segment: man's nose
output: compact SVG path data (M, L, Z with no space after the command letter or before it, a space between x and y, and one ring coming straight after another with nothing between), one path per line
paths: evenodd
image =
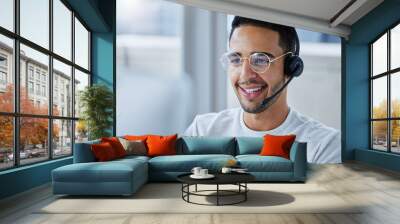
M244 59L242 65L241 73L241 77L243 80L247 80L253 78L257 76L257 73L253 71L250 64L248 59Z

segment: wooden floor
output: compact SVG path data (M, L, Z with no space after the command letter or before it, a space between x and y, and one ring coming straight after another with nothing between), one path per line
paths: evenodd
M302 223L306 224L319 223L359 223L400 224L400 174L391 172L357 163L347 163L338 165L322 165L310 167L308 183L316 183L324 187L349 202L353 201L362 202L368 205L362 209L362 213L352 214L150 214L39 214L33 213L37 208L46 204L54 200L49 185L43 186L33 190L2 201L0 201L0 223L27 223L31 224L68 223L84 223L127 224L131 223L144 224L178 224L182 223L205 224L209 223L213 224L226 223L232 224L243 223L249 224L258 223Z

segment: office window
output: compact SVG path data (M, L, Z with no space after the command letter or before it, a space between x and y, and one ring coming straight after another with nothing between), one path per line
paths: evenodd
M28 84L28 90L29 94L33 94L34 92L34 86L33 82L29 81Z
M53 0L53 33L54 49L53 47L54 52L67 59L72 60L71 55L72 41L71 43L72 35L72 25L71 21L72 17L72 12L59 0Z
M183 8L181 5L162 0L117 0L117 69L126 72L135 76L141 76L148 77L155 76L176 77L181 75L183 69L182 60L183 56L182 45L183 33L182 35L183 25Z
M371 88L371 149L395 153L400 153L400 43L400 25L398 25L388 30L374 41L370 44L371 60L371 74L370 76Z
M20 0L20 31L22 36L43 47L47 49L49 48L49 0Z
M11 31L14 31L14 25L13 21L14 13L14 0L1 0L0 15L0 26Z
M58 98L59 100L59 90L61 95L61 101L64 102L63 95L72 95L71 89L65 89L64 84L68 83L72 84L72 70L71 66L69 66L59 61L54 59L53 62L54 69L53 70L53 79L54 77L53 86L53 92L54 90L53 99L53 114L56 115L64 117L72 117L72 109L70 105L72 105L72 102L68 102L69 107L63 112L57 107L58 103L59 103ZM72 98L68 99L72 101Z
M8 169L61 157L72 155L76 125L79 120L79 113L73 115L75 97L72 86L76 83L78 87L89 85L90 75L90 32L84 22L80 20L67 1L57 0L0 0L0 26L8 30L0 29L0 170ZM16 75L14 70L16 65L14 51L17 55L19 67ZM15 88L15 77L19 82L19 88ZM15 51L14 43L18 44L19 52ZM13 111L16 104L20 111ZM14 2L19 3L19 7L14 7ZM74 73L78 73L78 77L74 80ZM76 62L71 56L76 55ZM14 25L14 21L20 22ZM18 94L13 92L19 90ZM74 48L72 43L76 43ZM84 74L83 78L79 74Z
M58 157L72 154L72 121L70 120L66 120L56 119L54 120L53 121L53 149L54 147L53 153L53 157Z
M85 69L89 69L89 33L87 30L80 21L76 18L75 19L75 63L79 65Z
M7 75L4 71L0 71L0 84L5 85L7 82Z
M14 83L12 82L13 78L11 78L14 74L13 69L10 62L12 61L14 47L13 40L5 36L0 33L0 91L0 112L14 112ZM3 9L0 9L0 14L1 14ZM2 18L2 15L0 15L0 18Z
M12 167L14 164L13 140L14 135L13 130L14 130L13 117L9 116L4 116L0 115L0 137L1 135L0 142L0 170L3 169Z

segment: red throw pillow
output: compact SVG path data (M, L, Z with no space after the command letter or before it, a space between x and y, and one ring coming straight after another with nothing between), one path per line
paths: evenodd
M132 141L140 140L145 142L148 136L149 135L134 136L136 135L126 135L123 137L127 140Z
M122 145L117 137L103 137L101 140L101 142L106 142L110 143L110 144L115 152L115 154L117 157L118 158L125 157L126 155L126 151L123 147L123 145Z
M263 147L260 153L260 155L265 156L278 156L283 157L287 159L290 159L290 149L296 137L296 135L277 136L266 134L264 137L264 142Z
M149 135L146 140L148 149L148 156L155 157L153 156L170 155L175 155L176 153L176 146L177 134L169 136L167 136Z
M91 145L91 149L97 161L107 161L112 160L117 158L117 157L113 148L111 144L107 142L103 142L98 144L93 144Z

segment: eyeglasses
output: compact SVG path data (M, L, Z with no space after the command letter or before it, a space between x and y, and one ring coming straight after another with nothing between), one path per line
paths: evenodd
M224 54L223 54L220 60L222 65L223 66L225 70L233 68L233 69L237 69L241 68L242 65L244 60L249 60L250 67L254 72L259 73L263 73L268 70L271 64L272 63L277 60L289 54L294 54L291 52L287 52L273 59L270 58L266 53L260 52L256 52L250 55L248 58L239 56L239 53L233 52L228 52Z

